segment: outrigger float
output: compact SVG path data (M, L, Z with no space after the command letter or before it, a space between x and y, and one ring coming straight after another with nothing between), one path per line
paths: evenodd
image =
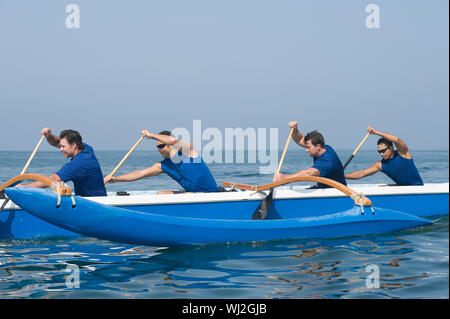
M154 192L131 192L123 196L85 197L74 196L67 184L53 183L38 174L22 174L5 183L0 188L14 203L9 203L0 214L0 238L29 238L55 236L78 236L82 235L115 242L141 245L168 246L248 241L256 241L297 238L330 238L394 232L428 225L433 222L422 217L449 213L449 184L445 183L420 186L379 187L375 185L357 186L352 189L329 179L317 177L300 177L266 185L256 186L242 184L224 183L225 187L239 191L208 193L187 193L167 195L158 195ZM268 216L262 220L251 220L252 213L267 195L269 189L276 187ZM286 184L301 181L319 182L334 187L325 189L309 189L305 186L282 186ZM47 184L51 189L42 189L26 187L12 187L24 180L38 180Z

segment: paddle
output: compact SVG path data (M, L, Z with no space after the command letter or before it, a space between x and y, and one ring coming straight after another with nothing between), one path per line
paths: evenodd
M252 215L252 220L264 219L266 218L269 212L272 201L274 188L271 188L268 195L267 195L256 209ZM290 132L283 151L278 167L276 172L279 173L289 144L293 131L294 127L293 129L292 127Z
M343 167L344 171L345 169L351 161L362 146L368 137L369 137L370 133L367 133L367 134L355 150L344 165Z
M113 176L118 170L122 165L128 158L131 154L137 147L140 144L144 137L144 135L143 134L135 144L128 152L114 169L108 176Z
M24 174L25 172L28 168L37 151L41 144L45 136L43 134L42 136L37 144L29 158L21 172L20 175ZM0 208L0 212L1 212L9 201L9 198L6 198Z

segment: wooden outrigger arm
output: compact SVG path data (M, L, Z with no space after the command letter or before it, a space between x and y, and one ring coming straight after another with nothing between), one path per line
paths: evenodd
M21 174L12 178L0 186L0 192L8 187L12 187L16 185L25 180L33 180L41 182L50 187L56 192L57 192L62 196L72 196L72 191L70 187L66 185L62 182L53 182L45 176L39 174L29 173L24 173L26 174Z
M310 181L325 184L334 188L340 191L354 200L355 205L371 206L373 202L363 195L358 193L352 189L340 183L330 179L321 177L311 176L300 176L298 177L294 177L264 185L252 185L235 183L229 182L225 182L222 184L224 187L228 187L245 190L260 191L267 190L276 187L296 182Z

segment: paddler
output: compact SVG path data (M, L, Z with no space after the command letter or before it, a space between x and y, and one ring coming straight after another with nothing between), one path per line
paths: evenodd
M309 132L304 136L298 129L298 121L293 121L288 124L289 128L293 128L292 138L297 144L305 149L309 156L313 158L314 163L313 166L307 169L301 170L293 174L289 174L275 173L273 177L274 182L290 178L302 176L313 176L329 178L342 184L346 185L346 181L344 176L344 172L342 164L336 153L332 147L325 144L324 138L322 134L316 131ZM330 186L319 183L312 188L326 188Z
M191 144L176 138L172 135L170 131L163 131L158 134L154 134L147 130L142 130L142 135L149 139L155 140L157 149L164 159L145 169L133 171L124 175L114 176L109 175L104 178L104 183L125 182L129 182L139 180L143 178L156 176L162 173L166 173L183 187L184 191L161 191L157 194L169 194L187 192L215 192L220 191L212 174L199 153L195 150Z
M415 165L406 143L398 137L389 133L381 132L374 129L373 127L369 126L366 130L371 134L377 135L381 137L377 142L377 152L381 155L382 159L366 169L355 171L344 176L348 179L360 179L374 174L380 171L384 173L394 181L398 185L423 185L422 179ZM395 151L393 144L398 148Z
M58 172L46 177L53 182L65 182L72 181L74 185L75 194L79 196L105 196L107 195L103 180L103 175L98 161L92 147L82 141L82 138L79 132L72 130L64 130L60 133L59 137L53 134L50 128L43 128L41 134L45 136L49 144L58 148L66 158L71 158L71 161L65 164ZM46 184L37 181L24 185L17 185L20 187L31 187L48 188Z

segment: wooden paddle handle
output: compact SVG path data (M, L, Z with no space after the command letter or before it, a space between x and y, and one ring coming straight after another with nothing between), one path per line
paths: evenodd
M367 134L355 150L352 154L348 159L345 164L344 163L343 169L345 169L355 156L356 154L365 142L366 140L370 135L370 133L367 133Z
M294 128L291 128L291 130L287 139L282 155L276 172L279 173L281 169L282 164L284 160L286 152L288 148L289 143L293 133Z
M110 176L113 176L122 165L128 158L131 154L137 147L140 144L144 137L144 135L143 134L135 144L128 152L124 157L114 169L110 174Z
M367 134L355 150L352 154L352 155L356 155L356 154L365 142L366 140L370 135L370 133L367 133Z
M29 158L21 172L20 175L25 173L25 172L28 168L37 151L41 144L45 136L43 134L42 136L37 144Z
M41 144L45 136L43 134L42 136L37 144L29 158L21 172L19 176L25 173L25 172L28 168L37 151ZM1 212L9 201L9 198L6 198L0 208L0 212ZM2 191L5 189L3 188L0 190Z

